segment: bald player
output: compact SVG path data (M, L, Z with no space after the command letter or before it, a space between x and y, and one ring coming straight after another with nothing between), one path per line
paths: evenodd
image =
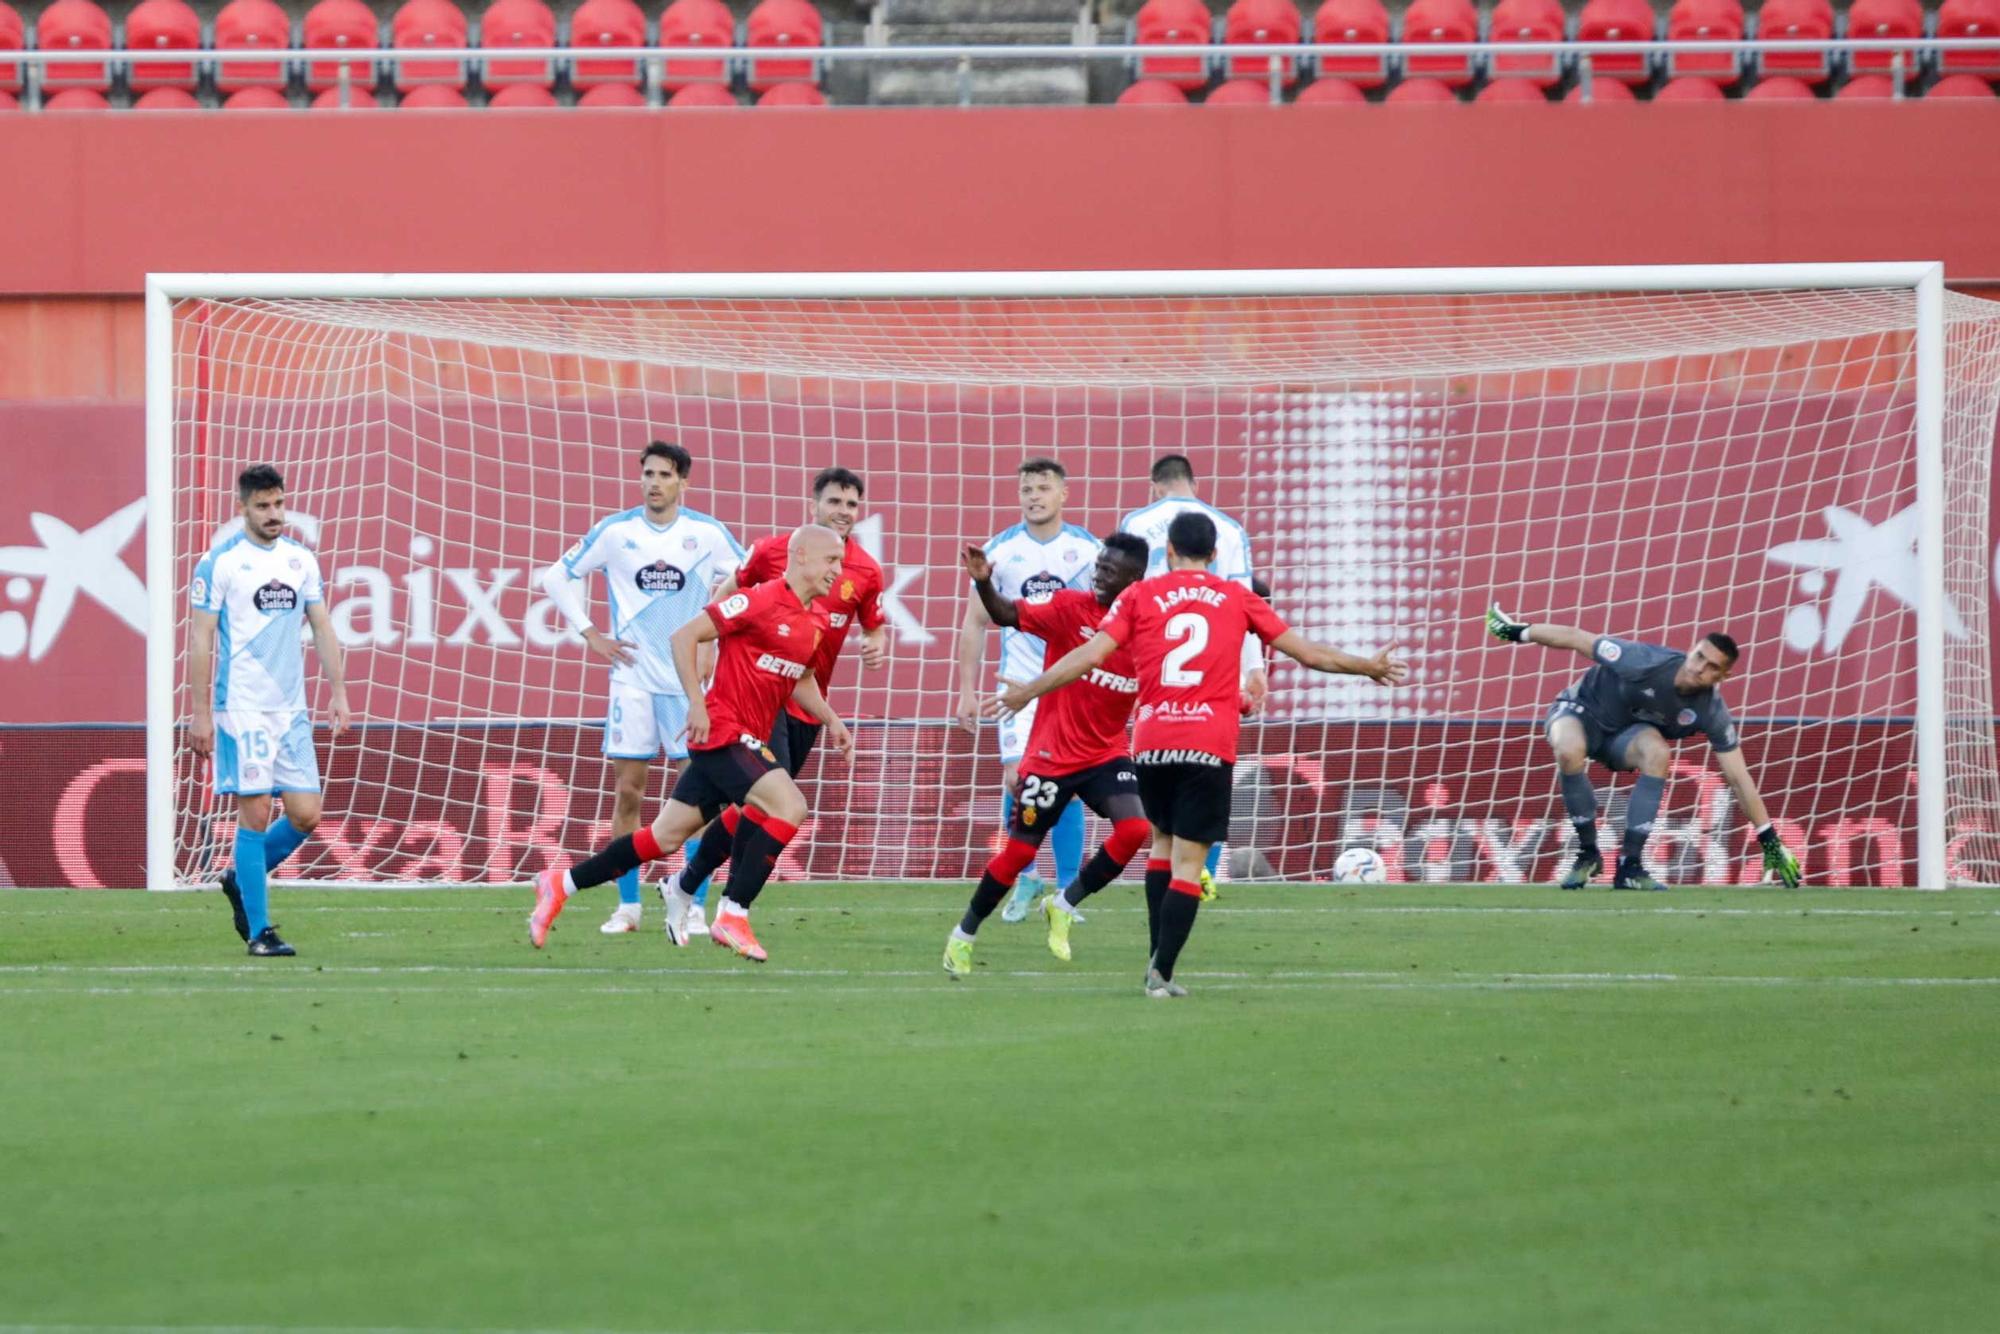
M713 941L756 963L769 957L751 929L748 912L808 811L804 796L766 741L787 699L796 700L825 730L825 742L847 755L853 739L824 699L810 665L825 629L811 604L829 593L840 573L846 545L832 528L810 523L790 535L784 577L733 594L706 607L671 636L673 666L688 695L688 763L652 825L614 840L597 854L565 871L545 870L536 879L536 905L529 918L531 944L540 949L571 893L613 880L626 871L679 849L730 804L741 807L725 898L710 930ZM705 698L699 687L698 649L710 641L720 641L712 683Z

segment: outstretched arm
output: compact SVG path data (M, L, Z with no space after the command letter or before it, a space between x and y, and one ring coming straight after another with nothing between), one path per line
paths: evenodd
M1485 623L1487 631L1497 639L1509 642L1528 642L1547 647L1570 650L1586 657L1593 657L1593 648L1599 636L1579 629L1545 624L1532 624L1509 615L1495 602L1486 614Z
M1407 675L1407 664L1393 656L1393 648L1386 648L1373 657L1365 658L1344 652L1330 645L1307 639L1295 631L1289 630L1271 641L1271 647L1313 670L1330 674L1349 674L1366 676L1382 684L1396 685Z
M1765 869L1788 888L1797 888L1801 879L1801 868L1796 856L1785 848L1778 835L1740 749L1716 753L1717 767L1756 833L1763 848Z
M1009 714L1017 714L1031 701L1057 688L1079 679L1104 662L1119 646L1118 641L1110 635L1100 631L1093 638L1064 656L1033 680L1025 683L1007 683L998 697L999 707Z

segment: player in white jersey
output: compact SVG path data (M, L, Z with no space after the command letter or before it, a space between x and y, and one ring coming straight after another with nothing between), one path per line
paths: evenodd
M332 734L342 735L350 724L342 653L326 607L319 565L311 549L285 535L285 490L280 473L266 464L243 470L237 487L243 527L219 539L197 566L190 588L188 669L193 708L188 741L197 754L212 755L215 791L237 799L234 867L221 878L239 932L254 957L292 956L296 951L279 937L268 916L268 873L298 847L321 819L322 799L305 686L301 621L310 625L316 652L328 679ZM285 815L272 821L272 795L278 795Z
M721 522L681 505L694 462L686 448L653 440L640 452L641 505L602 519L541 576L541 586L592 653L612 663L603 753L614 764L615 790L612 837L619 837L638 829L651 763L663 750L670 762L687 759L684 736L689 705L671 658L670 636L704 610L715 587L736 569L745 552ZM638 869L618 878L619 905L600 929L608 935L638 930L641 916ZM612 626L609 636L593 626L586 585L593 571L603 573Z
M1217 534L1215 554L1210 567L1214 574L1253 588L1250 542L1243 525L1196 496L1194 468L1185 455L1173 454L1160 457L1151 468L1152 503L1126 515L1118 527L1146 539L1151 553L1148 577L1167 572L1167 531L1173 520L1185 512L1201 512L1214 522ZM1256 636L1244 636L1241 664L1242 710L1246 716L1259 712L1269 691L1268 673L1263 662L1261 643ZM1219 842L1211 845L1202 877L1204 902L1215 899L1214 878L1225 845Z
M996 589L1005 600L1016 601L1065 588L1087 591L1101 543L1086 529L1062 521L1067 475L1059 461L1032 457L1017 469L1023 521L994 536L984 547ZM985 632L992 624L978 598L969 600L960 633L957 722L968 730L976 729L985 657ZM1055 885L1069 885L1082 867L1085 831L1082 803L1070 803L1047 839L1055 866ZM1013 793L1033 720L1033 708L998 723L1004 790L1003 829L1011 827ZM1044 662L1044 641L1016 629L1002 629L1000 678L1023 681L1039 676ZM1031 868L1019 877L1002 912L1002 921L1019 922L1046 884Z

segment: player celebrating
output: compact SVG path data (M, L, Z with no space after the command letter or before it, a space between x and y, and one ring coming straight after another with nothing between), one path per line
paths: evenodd
M1150 472L1152 503L1123 517L1119 529L1145 538L1152 554L1148 575L1157 575L1168 569L1167 532L1173 520L1183 513L1202 513L1216 525L1217 535L1213 572L1257 591L1252 571L1250 543L1243 525L1197 497L1193 465L1185 455L1173 454L1158 458ZM1260 709L1269 689L1268 675L1255 637L1245 636L1241 662L1242 711L1251 715ZM1220 863L1222 842L1214 844L1201 875L1204 902L1215 899L1213 875Z
M1585 769L1592 758L1614 771L1638 769L1628 806L1623 842L1613 881L1613 889L1658 890L1667 888L1645 871L1642 856L1661 803L1674 752L1668 742L1704 732L1724 778L1757 833L1766 870L1791 889L1800 885L1800 863L1781 841L1742 756L1738 731L1717 689L1740 660L1737 643L1725 633L1709 632L1684 654L1659 645L1594 635L1568 627L1528 623L1511 617L1496 604L1487 612L1486 628L1498 640L1571 650L1591 660L1594 665L1552 702L1545 719L1545 736L1557 762L1562 800L1578 836L1579 852L1559 888L1581 890L1604 868L1597 840L1595 795Z
M604 850L564 872L544 871L536 879L536 904L528 920L531 942L540 949L570 894L617 877L677 849L731 803L744 808L733 844L727 893L710 931L715 942L756 963L767 958L751 927L747 913L808 811L805 799L766 742L787 697L798 698L842 754L852 747L846 728L827 706L809 666L822 632L810 604L830 591L841 570L844 542L832 529L808 524L790 535L786 576L708 605L672 635L671 658L688 703L687 738L690 760L651 826L614 839ZM720 639L713 681L706 697L701 694L697 656L701 645Z
M1030 458L1017 469L1023 520L992 538L984 548L1000 596L1014 601L1063 589L1084 590L1100 546L1087 530L1062 520L1067 491L1065 468L1053 458ZM984 634L991 621L977 597L970 599L960 633L958 723L971 731L981 713L977 699L984 656ZM998 723L1003 783L1003 827L1012 827L1019 766L1033 722L1032 709ZM1069 884L1081 866L1085 832L1082 807L1071 805L1057 821L1050 841L1058 884ZM1043 661L1044 643L1022 628L1004 628L1001 637L1001 677L1019 680L1037 673ZM1001 917L1010 923L1024 920L1030 903L1045 885L1030 867L1018 880Z
M663 748L669 762L687 759L682 743L689 699L670 659L670 636L704 608L712 590L744 552L719 521L681 505L694 462L687 449L656 439L639 454L642 505L602 519L541 576L541 587L591 652L613 664L602 752L612 762L615 776L614 835L630 833L638 828L651 764ZM607 934L637 931L642 917L637 868L619 880L619 905L600 929ZM610 636L594 628L588 606L587 581L592 571L603 571L612 623Z
M1148 835L1126 737L1126 724L1139 690L1132 656L1122 649L1084 677L1053 692L1036 714L1021 763L1007 845L991 859L958 926L945 946L943 969L954 979L971 975L974 939L981 923L1012 889L1021 870L1032 863L1049 829L1076 796L1113 826L1101 849L1064 889L1041 900L1049 928L1049 948L1059 959L1070 959L1069 930L1078 904L1116 878ZM1143 540L1120 532L1107 537L1094 566L1092 593L1063 589L1009 602L993 586L991 564L979 546L966 547L962 559L983 607L994 624L1031 633L1045 643L1045 664L1054 662L1081 640L1088 640L1118 595L1144 575L1148 554Z
M814 600L812 609L823 623L823 636L811 665L823 697L828 694L831 679L849 630L858 622L862 628L862 662L870 669L880 669L888 662L888 632L880 598L886 583L880 566L852 534L860 516L865 487L862 477L843 466L823 468L812 480L812 520L838 534L845 543L840 574L829 593ZM730 805L700 836L682 869L670 876L660 889L667 905L665 929L672 943L684 946L691 937L708 933L703 911L708 879L728 856L740 819L738 808ZM781 766L796 780L820 737L821 725L795 700L788 700L768 741ZM741 588L752 588L785 575L789 535L776 533L755 543L741 567L716 590L716 601L723 601Z
M1244 637L1251 634L1314 671L1362 675L1391 686L1405 678L1406 666L1386 649L1371 658L1354 656L1296 634L1254 592L1210 572L1218 537L1215 522L1204 513L1182 513L1170 523L1167 534L1168 571L1124 590L1090 641L1070 652L1030 683L1007 686L998 699L1010 711L1099 667L1122 647L1129 648L1139 667L1139 714L1133 744L1141 801L1153 834L1145 881L1152 954L1144 992L1153 999L1185 996L1187 990L1173 979L1175 964L1195 922L1200 896L1198 878L1210 846L1227 835L1240 722L1238 670Z
M239 473L237 490L243 528L217 543L197 565L190 588L192 607L188 652L193 712L188 739L196 754L214 755L215 792L237 798L234 867L220 878L238 931L253 957L293 956L297 951L279 937L268 916L267 874L293 852L317 825L323 807L305 688L300 618L310 625L316 653L328 679L333 736L344 734L350 723L342 652L326 607L320 570L313 552L285 534L285 483L274 467L258 464ZM284 814L273 822L271 794L279 794ZM221 662L216 662L218 628Z

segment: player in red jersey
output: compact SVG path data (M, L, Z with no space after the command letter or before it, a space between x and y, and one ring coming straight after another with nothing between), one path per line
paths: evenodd
M1133 585L1115 602L1092 640L1069 653L1032 682L1010 686L999 695L1000 706L1012 711L1097 667L1123 646L1135 656L1140 684L1138 720L1133 741L1141 801L1152 828L1152 851L1145 876L1153 954L1145 986L1148 997L1182 997L1186 989L1173 980L1174 966L1194 923L1200 897L1199 874L1210 845L1226 837L1231 811L1232 776L1239 735L1239 668L1244 637L1249 633L1314 671L1363 675L1390 686L1403 680L1407 667L1387 649L1367 659L1309 640L1289 629L1266 602L1246 587L1207 572L1216 541L1216 526L1207 515L1190 511L1174 518L1167 534L1168 572Z
M834 670L850 629L858 623L862 630L862 663L877 670L888 662L888 630L880 599L886 583L881 567L852 534L860 515L865 488L862 477L844 467L830 466L817 473L812 484L813 521L836 532L845 542L840 572L831 590L813 601L813 610L823 621L824 635L810 665L824 697L828 694ZM682 947L709 930L703 913L709 879L729 856L740 821L738 807L726 807L693 844L684 866L660 886L665 905L665 930L671 942ZM790 700L778 718L768 740L781 765L796 779L820 737L821 725L795 700ZM788 535L775 534L755 543L735 574L720 585L714 600L781 578L786 573Z
M832 529L808 524L790 535L786 577L714 602L671 636L673 663L688 697L687 735L690 758L652 826L621 837L568 871L543 871L536 879L536 905L529 918L530 941L540 949L569 895L674 851L731 803L744 810L733 843L728 893L712 929L714 941L757 963L768 957L749 926L748 911L807 812L805 799L766 741L787 698L795 698L826 728L830 743L846 754L852 738L825 701L809 665L823 632L810 604L832 588L840 572L844 543ZM701 644L720 639L714 675L705 698L700 689L697 655Z
M1102 847L1060 894L1045 895L1040 903L1048 920L1050 949L1062 960L1070 957L1068 934L1077 904L1115 879L1148 834L1125 730L1139 687L1131 654L1121 651L1108 656L1101 666L1053 693L1037 711L1020 762L1008 842L990 861L944 951L944 970L954 980L971 974L973 941L980 926L1008 894L1072 799L1077 798L1113 826ZM1063 589L1009 601L994 589L991 566L981 546L965 547L962 560L986 613L995 625L1023 630L1045 642L1044 666L1057 662L1071 647L1089 640L1117 596L1143 576L1149 553L1143 538L1121 533L1106 538L1094 564L1092 592Z

